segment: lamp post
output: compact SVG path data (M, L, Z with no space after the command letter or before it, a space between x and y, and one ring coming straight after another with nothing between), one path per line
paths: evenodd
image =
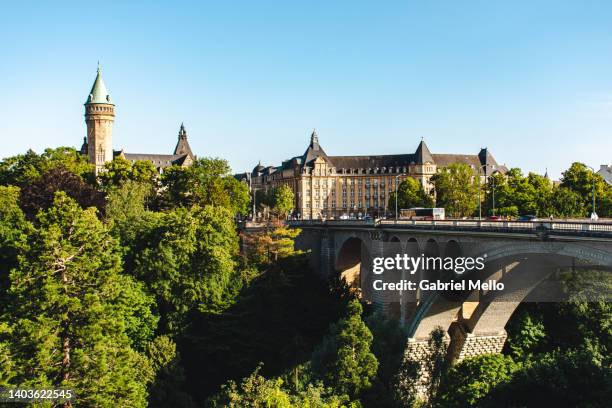
M492 174L490 178L492 182L492 215L495 215L495 179Z
M397 223L398 217L398 178L402 176L406 176L406 174L404 173L402 173L395 176L395 220Z
M595 171L592 167L588 166L585 167L587 167L593 172L593 176L592 197L592 210L591 219L595 221L598 217L596 213L596 180L595 176L596 172Z
M486 168L488 164L484 164L479 166L478 167L478 199L479 215L478 219L481 220L482 218L482 211L481 192L481 185L480 176L482 167ZM486 172L485 174L485 179L486 177Z

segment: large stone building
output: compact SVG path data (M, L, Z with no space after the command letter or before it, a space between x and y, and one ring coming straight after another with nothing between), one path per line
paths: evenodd
M600 168L597 172L607 183L612 185L612 165L600 165Z
M140 160L151 162L161 174L164 168L174 165L185 166L191 165L196 158L192 152L187 139L187 133L182 123L178 135L178 141L174 150L173 154L144 154L126 153L122 150L113 150L113 126L115 118L115 107L102 78L100 66L98 69L96 77L85 104L85 120L87 127L87 135L81 148L81 153L88 156L90 163L95 164L97 173L103 170L105 163L113 160L113 158L119 156L133 163Z
M403 179L411 177L419 181L427 192L432 193L433 187L429 180L439 169L454 163L464 163L470 166L476 174L480 174L482 181L495 172L507 172L506 167L497 163L490 152L485 147L477 154L432 154L424 141L420 142L414 153L390 155L358 156L328 156L320 145L316 131L312 131L310 142L304 154L285 161L279 166L263 166L259 164L249 173L238 175L239 179L246 181L253 191L266 190L285 184L293 190L295 197L295 216L305 219L313 219L346 216L382 215L388 211L387 207L389 196Z

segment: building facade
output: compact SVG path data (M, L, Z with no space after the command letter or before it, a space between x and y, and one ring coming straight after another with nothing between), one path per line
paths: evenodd
M612 185L612 165L600 165L600 168L597 172L607 183Z
M259 164L249 173L243 173L237 177L248 183L252 191L267 190L287 184L293 191L295 196L295 207L294 216L304 219L313 219L339 217L343 216L356 217L368 215L379 216L395 210L387 208L390 194L395 191L397 185L407 177L411 177L419 181L427 193L433 194L433 186L429 180L439 169L454 163L464 163L470 166L483 182L491 175L497 172L506 173L506 167L497 163L488 149L484 148L477 154L432 154L423 139L414 153L390 155L354 156L328 156L320 145L317 133L312 131L310 142L304 154L285 161L279 166L263 166Z
M84 139L81 149L82 154L87 155L89 162L95 165L96 174L103 170L106 163L119 156L133 163L140 160L151 162L161 174L166 167L174 165L183 166L190 166L197 158L192 152L188 142L187 133L182 123L180 127L176 146L172 154L149 154L127 153L122 150L113 150L113 128L115 117L115 106L106 87L101 74L101 69L98 65L97 74L85 104L85 120L87 128L87 135Z

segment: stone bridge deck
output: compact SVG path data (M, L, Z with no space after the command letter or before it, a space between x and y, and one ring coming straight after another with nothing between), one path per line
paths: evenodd
M561 239L565 237L574 240L580 237L589 238L607 238L612 239L612 221L570 221L554 220L532 221L499 221L477 220L436 220L432 221L418 220L289 220L288 225L301 228L334 228L363 229L416 230L447 233L456 232L471 234L480 234L484 233L488 235L510 234L518 237L522 236L532 238L537 237L542 239L553 238Z

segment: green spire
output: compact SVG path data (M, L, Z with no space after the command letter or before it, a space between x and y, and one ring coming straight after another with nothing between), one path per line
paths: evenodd
M113 104L110 96L105 85L101 75L101 68L99 62L98 64L97 75L93 85L87 99L86 104L95 104L99 103L108 104Z

